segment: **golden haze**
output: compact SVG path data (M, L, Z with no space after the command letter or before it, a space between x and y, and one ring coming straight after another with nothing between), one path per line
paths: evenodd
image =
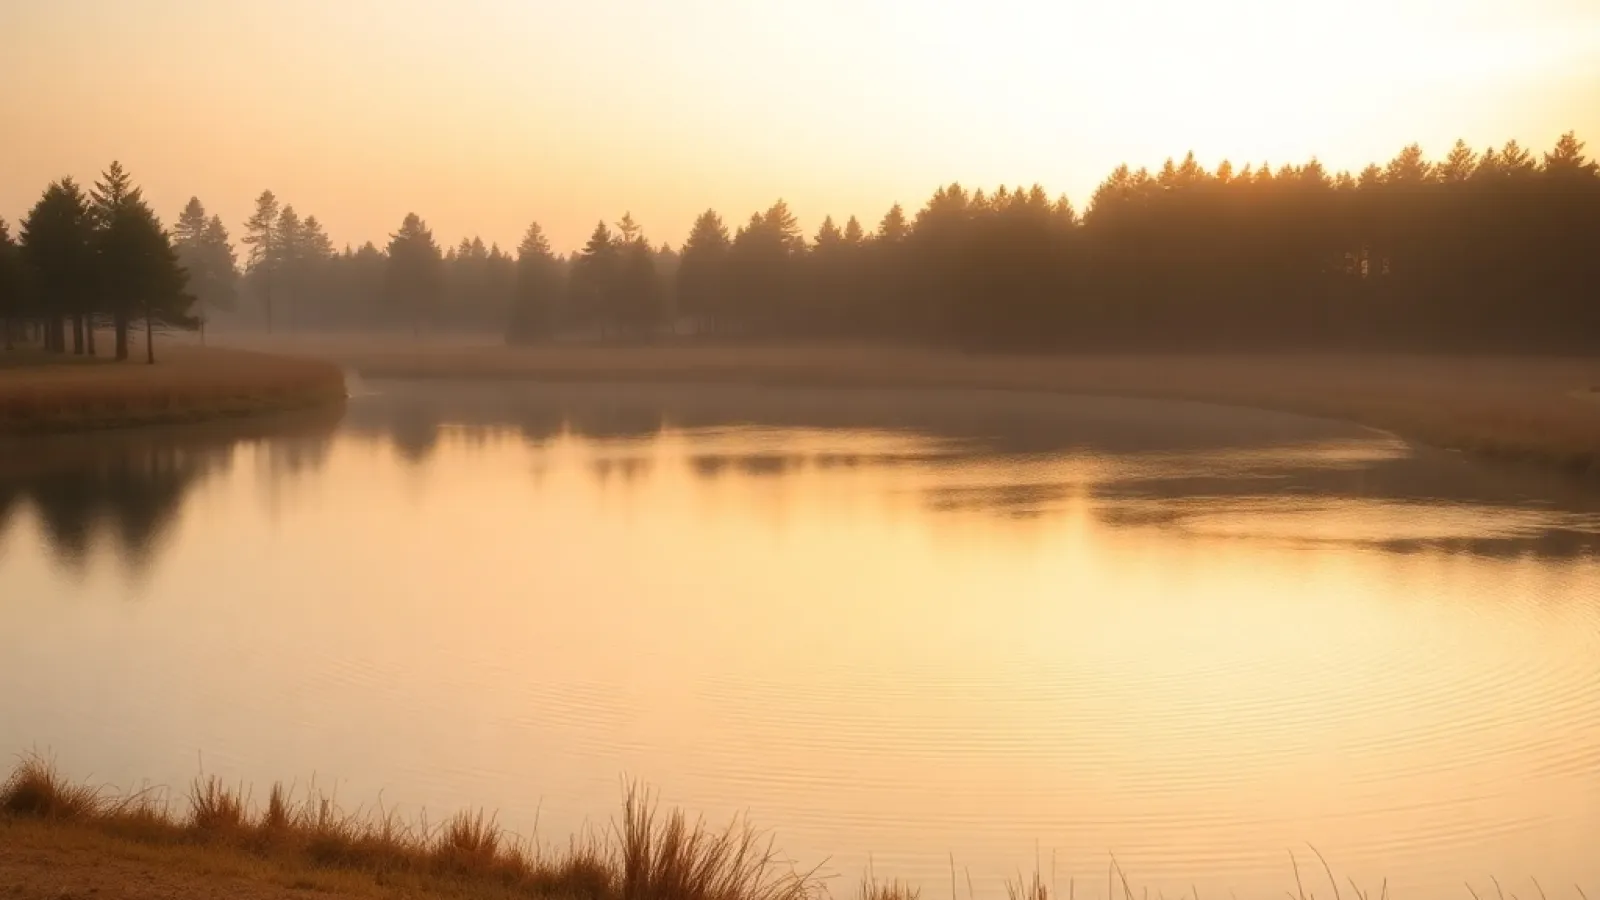
M508 0L213 3L200 0L59 0L0 5L0 48L13 88L0 95L0 216L16 221L46 181L69 173L86 181L114 157L128 165L167 221L195 194L236 230L264 186L324 222L337 243L381 240L412 209L424 215L445 243L473 233L511 247L531 218L541 221L559 250L577 247L596 219L631 211L655 239L681 242L693 214L710 205L734 222L784 196L809 230L827 213L875 219L894 201L917 205L937 183L1041 183L1084 204L1094 184L1119 162L1152 166L1192 148L1202 161L1302 161L1316 154L1335 170L1389 157L1411 140L1438 156L1459 136L1480 148L1512 138L1545 150L1563 130L1600 135L1600 7L1588 0L1349 0L1336 4L1259 0L1110 2L850 0L734 4L719 0L542 2Z

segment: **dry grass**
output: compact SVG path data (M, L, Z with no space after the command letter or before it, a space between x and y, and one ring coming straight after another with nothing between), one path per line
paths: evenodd
M63 363L57 357L39 364L0 366L0 433L33 433L131 425L192 421L319 405L344 397L343 371L325 361L185 345L174 341L163 347L154 367L135 360L118 364Z
M828 387L973 388L1168 398L1257 407L1354 421L1437 446L1547 463L1569 470L1600 472L1600 406L1592 396L1600 380L1600 358L1313 354L1123 354L1042 356L969 354L904 347L836 346L659 345L636 347L570 346L508 347L459 339L418 342L387 338L304 338L250 341L250 346L320 356L357 369L365 377L521 378L551 381L717 382Z
M919 888L897 879L880 880L870 872L861 880L857 893L857 900L919 900L921 892ZM1009 881L1007 887L1009 892L1011 886ZM1011 900L1018 900L1014 896Z
M364 873L382 883L402 882L427 889L477 887L514 895L601 900L811 900L822 893L819 880L782 864L753 830L739 820L722 829L711 829L675 811L659 815L655 800L637 788L627 791L621 824L572 841L564 850L550 851L504 830L490 814L480 810L455 814L436 827L403 822L392 814L346 813L329 797L310 788L297 798L280 783L272 786L263 809L255 810L246 791L213 777L196 778L177 813L149 792L120 796L106 790L67 781L41 756L26 756L0 789L0 820L34 820L106 834L145 845L208 848L270 860L279 866Z
M104 814L109 810L101 791L90 786L73 784L67 781L43 759L37 756L29 756L22 761L0 788L0 812L12 816L25 816L57 821L79 821Z
M254 809L247 791L210 776L192 781L184 804L163 803L152 790L126 795L67 781L44 758L26 756L0 788L0 879L19 873L3 853L8 843L22 847L33 874L76 868L113 885L126 880L129 859L146 879L154 870L170 870L149 896L176 898L209 896L276 897L284 887L346 897L541 897L577 900L824 900L828 893L815 872L799 872L774 855L771 844L739 819L723 828L710 828L677 810L661 813L653 796L634 786L625 791L621 822L573 840L564 849L550 850L501 829L493 816L480 810L459 813L436 827L403 822L391 814L344 813L331 798L310 787L297 798L294 791L274 783L261 810ZM1388 900L1387 881L1375 892L1341 881L1313 846L1317 867L1303 879L1299 858L1289 855L1294 884L1289 900L1332 900ZM1077 900L1077 886L1069 880L1063 893L1056 884L1053 861L1048 879L1040 868L1005 883L1008 900ZM870 870L857 886L855 900L920 900L921 888L898 880L879 880ZM1114 857L1104 884L1106 900L1151 900L1148 890L1137 895ZM951 858L951 900L962 900ZM31 895L54 898L72 893L48 888ZM1585 900L1581 887L1557 893ZM966 900L976 900L969 875ZM1200 900L1197 890L1178 900ZM1467 884L1464 896L1480 896Z

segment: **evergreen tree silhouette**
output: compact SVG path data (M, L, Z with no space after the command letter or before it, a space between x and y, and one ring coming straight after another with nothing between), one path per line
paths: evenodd
M66 318L86 308L101 282L95 254L96 222L83 192L71 178L64 178L49 185L40 199L23 220L20 231L20 250L35 300L35 313L41 322L46 349L60 353L66 352Z
M439 248L425 222L416 213L407 213L398 232L391 235L387 250L387 265L384 284L384 293L392 309L409 318L414 336L420 336L424 318L431 321L442 292L443 261Z
M184 328L195 327L198 323L189 312L195 298L187 292L188 274L181 264L176 250L158 218L137 189L107 192L108 199L102 206L103 223L99 235L99 262L102 278L118 288L111 311L117 334L117 359L126 359L128 355L128 332L131 320L136 316L143 318L145 325L146 363L155 364L154 336L156 323Z
M203 339L205 322L214 310L231 310L236 304L238 277L237 261L226 227L219 216L207 216L204 206L197 197L192 196L176 223L173 232L173 241L181 263L189 275L188 291L196 298L195 314Z
M560 304L565 288L561 266L539 224L533 221L528 227L517 249L515 277L515 304L509 335L513 341L531 341L549 338L555 334L558 322Z
M602 219L596 226L585 246L573 259L568 284L568 303L574 322L582 326L597 328L602 338L609 335L611 326L610 311L615 306L621 269L620 243Z
M676 292L680 311L693 320L696 331L716 332L720 318L728 311L725 307L728 291L728 258L731 245L728 229L715 211L708 208L695 219L683 248L677 272Z
M240 241L249 248L246 259L246 272L259 298L265 318L266 331L270 334L274 327L274 283L281 267L282 253L278 231L281 208L278 200L271 190L264 190L256 199L254 212L245 224L245 232Z

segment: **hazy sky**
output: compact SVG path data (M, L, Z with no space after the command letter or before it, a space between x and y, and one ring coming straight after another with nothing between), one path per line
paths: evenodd
M68 173L87 181L113 157L128 165L167 222L195 194L236 231L263 186L325 223L337 244L384 239L409 209L424 215L444 243L472 233L513 246L529 219L540 220L560 250L579 245L596 220L632 211L653 238L680 242L694 213L712 205L732 224L783 196L810 233L826 212L875 221L892 201L918 206L938 183L1041 183L1083 207L1093 186L1119 161L1148 166L1192 148L1202 160L1301 161L1315 153L1335 169L1387 158L1413 139L1437 157L1460 135L1479 147L1514 137L1543 151L1567 128L1600 145L1600 0L1210 0L402 0L0 0L0 64L9 83L0 98L0 215L15 222L48 180Z

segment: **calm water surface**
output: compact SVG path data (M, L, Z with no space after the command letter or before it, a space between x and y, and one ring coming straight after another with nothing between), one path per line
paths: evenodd
M719 387L461 385L368 383L340 417L49 440L0 449L0 751L50 750L69 773L124 786L185 785L198 769L254 783L314 777L349 806L382 801L405 812L491 805L507 826L555 840L614 815L624 774L715 820L744 811L800 863L839 873L842 895L868 864L948 897L952 853L962 895L995 896L1003 878L1035 866L1084 897L1103 895L1109 854L1154 895L1281 896L1314 843L1345 876L1404 897L1467 896L1463 883L1600 887L1600 498L1582 485L1423 450L1353 426L1252 411L1183 404L988 393L836 392Z

